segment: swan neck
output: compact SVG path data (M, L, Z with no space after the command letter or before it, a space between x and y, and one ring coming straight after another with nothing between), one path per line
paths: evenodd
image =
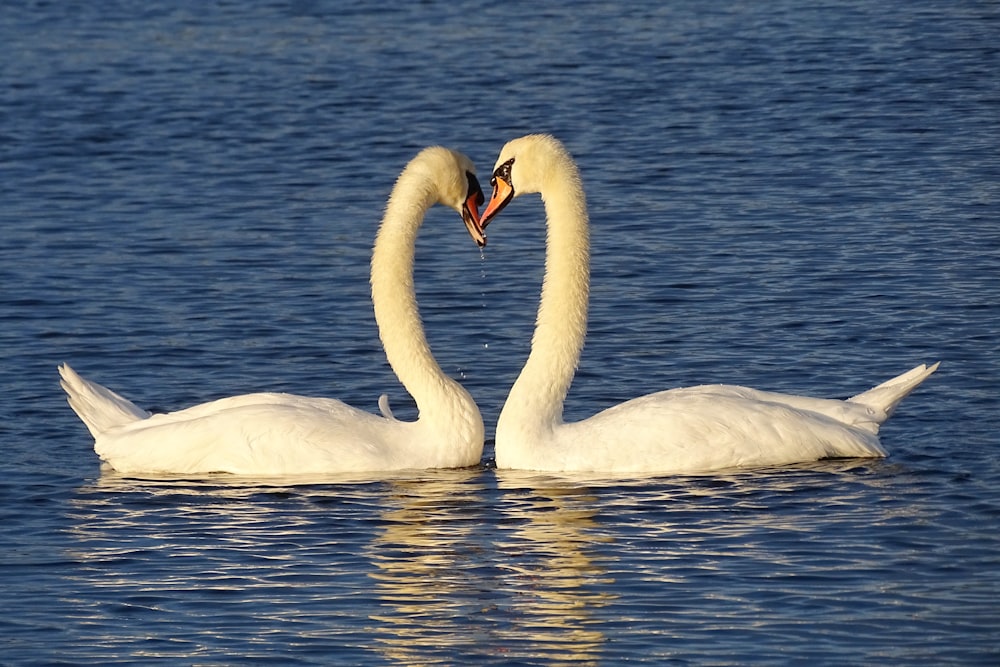
M374 312L380 338L389 364L400 381L416 402L422 421L453 427L461 422L469 440L475 440L476 423L482 430L482 421L474 401L463 387L444 373L431 352L420 317L414 286L413 273L416 236L427 212L437 201L437 191L425 176L404 171L391 194L381 226L377 235L371 261L371 284Z
M545 428L562 422L563 404L572 382L584 344L586 335L589 294L589 224L584 193L576 166L568 155L556 162L540 192L545 207L547 227L545 273L529 357L511 392L500 417L501 422L519 421L521 427Z

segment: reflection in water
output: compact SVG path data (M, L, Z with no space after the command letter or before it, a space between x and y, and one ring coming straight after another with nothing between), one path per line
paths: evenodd
M109 474L78 490L69 504L71 546L54 590L69 626L59 653L68 664L113 655L145 661L159 657L181 662L257 662L288 664L294 654L308 664L389 662L395 664L594 664L626 657L669 660L693 654L709 662L741 664L761 655L781 656L783 637L803 606L825 614L826 622L813 631L816 641L849 639L867 616L905 621L933 591L913 587L910 606L886 605L884 573L904 570L930 553L916 528L944 521L894 497L904 470L885 463L830 462L772 472L661 479L607 480L482 470L430 471L407 478L367 481L240 480L234 478L133 480ZM753 633L753 644L732 640L713 645L703 638L735 635ZM893 539L872 539L872 531L888 531Z
M369 616L377 625L371 629L378 643L377 649L386 657L401 664L453 664L456 655L472 654L483 638L475 630L475 620L483 610L483 583L479 580L485 549L475 541L490 516L484 513L483 474L481 470L437 471L432 478L390 482L380 519L381 530L368 544L367 555L376 568L370 573L381 608Z
M223 476L194 480L175 478L136 480L110 473L79 489L72 505L74 547L68 553L75 566L65 590L87 592L82 596L67 595L63 601L86 632L77 645L95 647L97 653L151 657L229 656L287 663L288 655L307 647L316 655L334 655L346 664L368 661L372 648L404 662L433 662L431 650L455 651L474 641L466 630L482 589L469 567L480 567L482 555L474 555L465 537L484 520L471 509L482 507L480 470L426 472L411 478L359 482L288 479L249 480Z
M594 613L618 597L608 592L615 583L600 560L610 561L608 552L598 555L596 546L613 541L596 523L597 500L586 488L537 476L497 470L500 488L506 491L500 501L502 534L497 538L501 568L509 571L504 577L504 586L512 591L510 606L513 628L505 629L502 643L511 645L511 657L543 657L554 664L567 663L597 664L607 637ZM520 656L519 645L525 645L530 656Z
M267 660L304 645L337 651L338 662L366 662L372 650L395 664L454 664L457 655L489 661L538 658L550 663L598 661L606 638L594 613L616 597L606 592L612 585L594 549L605 540L594 520L595 498L569 483L502 478L497 491L492 473L475 469L429 472L407 478L353 484L229 478L135 480L108 473L79 490L72 504L74 548L68 554L76 565L65 589L87 593L63 598L85 632L76 645L98 647L98 653L151 657L232 656Z

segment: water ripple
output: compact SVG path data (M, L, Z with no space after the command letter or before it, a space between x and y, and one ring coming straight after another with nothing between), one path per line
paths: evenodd
M16 3L0 10L0 136L5 150L0 166L0 368L6 399L0 403L0 578L2 659L13 664L461 664L997 664L1000 642L1000 467L997 457L1000 308L998 12L983 3L886 2L630 3L628 13L612 3L584 1L547 7L453 3ZM686 384L728 382L807 394L847 397L924 361L944 363L881 430L891 458L683 478L609 479L518 474L484 467L382 479L126 478L101 470L87 434L59 392L55 365L66 360L147 408L168 410L227 395L266 389L335 397L375 412L378 394L389 391L398 415L411 419L416 410L390 371L379 346L368 295L369 248L393 178L419 148L436 142L460 148L476 159L483 182L503 141L530 131L554 131L579 159L591 216L593 288L589 338L567 406L567 418L577 419L638 394ZM430 342L444 369L462 381L483 409L488 435L528 349L543 265L542 205L527 196L490 227L490 245L481 256L450 211L433 211L418 239L416 287Z

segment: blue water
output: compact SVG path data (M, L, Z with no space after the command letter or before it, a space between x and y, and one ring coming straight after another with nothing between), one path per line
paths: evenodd
M0 664L802 664L998 664L1000 650L1000 10L991 2L568 3L298 2L5 3L0 10L0 448ZM368 299L368 255L386 195L403 164L423 146L441 142L470 154L485 180L504 141L537 130L558 134L580 162L592 216L593 284L590 336L566 412L576 419L638 394L693 383L725 382L814 395L847 397L920 363L942 360L940 371L905 401L881 433L890 458L704 476L631 480L555 479L493 470L491 441L481 468L380 479L129 479L101 470L88 433L65 403L54 368L62 361L155 411L259 389L333 396L373 411L383 391L404 419L415 411L382 357ZM445 369L465 384L483 409L488 435L527 350L542 267L541 204L524 197L490 226L490 245L482 257L451 211L434 211L418 246L417 288L430 342Z

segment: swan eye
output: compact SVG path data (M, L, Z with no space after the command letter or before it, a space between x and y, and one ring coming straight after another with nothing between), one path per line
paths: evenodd
M491 186L496 187L496 179L499 178L509 184L511 184L511 170L515 159L511 158L496 168L491 179Z

